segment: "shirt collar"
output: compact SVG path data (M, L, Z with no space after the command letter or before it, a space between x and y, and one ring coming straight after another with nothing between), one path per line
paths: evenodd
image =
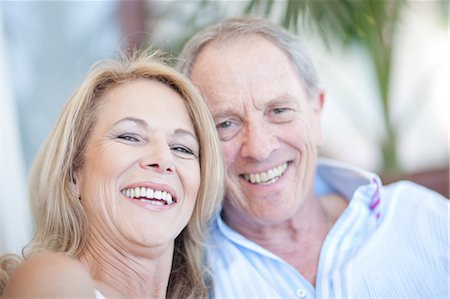
M362 200L364 204L368 207L370 211L376 215L377 219L379 219L381 215L381 179L375 174L357 167L348 165L344 163L328 159L319 158L315 182L315 192L319 195L324 195L328 193L336 193L340 194L349 201L353 199L356 192L361 192L364 196L358 196L358 200Z

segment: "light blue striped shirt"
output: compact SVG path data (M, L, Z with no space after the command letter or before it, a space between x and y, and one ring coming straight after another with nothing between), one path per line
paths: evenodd
M211 229L212 236L207 249L208 258L214 275L214 298L449 298L449 201L437 193L410 182L401 182L382 187L379 177L371 173L330 160L320 160L316 177L316 193L320 195L332 192L340 193L349 200L348 206L334 225L325 240L321 250L315 287L311 285L299 272L280 258L234 231L224 223L220 217L216 217Z

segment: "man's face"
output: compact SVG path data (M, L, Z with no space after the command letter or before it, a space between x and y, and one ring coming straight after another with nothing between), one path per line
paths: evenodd
M271 225L283 223L298 214L306 199L311 195L315 170L318 145L321 141L320 124L320 114L323 102L323 94L319 94L313 100L308 99L297 71L285 53L268 40L256 35L235 41L209 44L200 53L192 69L192 80L204 94L208 105L214 118L221 142L227 170L226 175L226 197L224 205L225 220L235 229L239 231L245 226L250 227L265 224Z

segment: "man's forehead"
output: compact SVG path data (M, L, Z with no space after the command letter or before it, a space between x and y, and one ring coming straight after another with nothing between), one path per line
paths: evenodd
M303 88L296 70L291 61L284 52L272 42L260 36L254 35L245 39L221 41L214 41L207 45L200 53L197 60L192 69L192 80L205 96L207 104L213 115L221 114L225 111L242 111L250 105L259 110L265 109L269 102L280 102L299 98L299 94L303 94Z
M201 58L219 55L222 56L231 56L234 54L241 56L246 52L253 51L258 48L266 49L267 48L276 48L284 53L284 52L276 43L260 34L256 33L234 34L232 35L225 33L202 45L193 62L192 66L195 67ZM247 51L242 51L244 49Z

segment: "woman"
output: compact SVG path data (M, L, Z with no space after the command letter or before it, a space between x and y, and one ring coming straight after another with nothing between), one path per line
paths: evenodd
M202 99L194 87L180 74L144 52L118 61L103 63L94 68L66 106L32 169L30 197L36 222L34 238L26 250L25 261L16 268L10 256L5 256L1 261L2 266L1 285L7 284L3 294L6 297L60 297L185 298L198 298L207 296L209 277L203 258L203 242L207 223L214 213L221 197L223 172L215 126Z

